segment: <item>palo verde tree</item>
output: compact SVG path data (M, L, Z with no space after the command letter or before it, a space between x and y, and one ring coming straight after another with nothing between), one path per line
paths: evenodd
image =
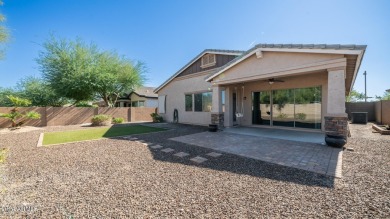
M138 87L142 85L144 81L144 73L145 71L144 64L139 62L135 64L132 61L118 55L118 54L110 52L101 53L97 59L97 64L94 72L95 86L95 90L97 97L102 99L105 101L106 105L112 107L116 103L117 99L121 96L126 92L131 91Z
M61 95L66 98L75 100L75 104L82 101L92 100L98 97L104 100L107 106L113 106L119 96L125 92L141 85L144 81L144 73L145 69L143 63L133 63L132 61L120 56L116 53L99 50L95 44L87 44L79 39L73 41L51 37L50 39L43 44L43 51L41 51L37 60L44 78L57 95Z
M57 95L53 89L49 86L47 82L41 79L36 77L28 76L28 77L21 79L16 86L18 91L18 95L23 98L31 100L31 106L62 106L69 102L69 100L65 98L61 95Z
M350 95L346 96L346 102L356 102L361 101L365 99L365 97L364 93L360 92L357 91L353 89L349 94Z
M43 49L39 54L37 61L44 79L57 95L74 100L75 104L82 101L92 100L94 95L94 83L93 72L97 53L98 53L96 46L84 44L81 40L72 41L68 41L64 39L58 40L52 36L50 39L43 44Z

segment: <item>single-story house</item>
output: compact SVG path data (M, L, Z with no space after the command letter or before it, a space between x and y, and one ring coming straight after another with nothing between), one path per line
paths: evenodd
M174 120L174 111L177 111L179 123L196 124L200 125L217 124L222 127L230 127L235 125L254 126L284 127L294 129L312 129L326 132L330 134L346 136L348 131L347 115L345 109L345 97L351 91L365 52L366 45L292 44L259 44L246 51L208 49L203 51L162 84L153 91L158 94L159 108L158 112L166 121L170 122Z
M158 95L152 91L156 88L154 87L144 87L144 86L136 89L123 97L118 99L115 105L117 107L151 107L155 108L158 107Z

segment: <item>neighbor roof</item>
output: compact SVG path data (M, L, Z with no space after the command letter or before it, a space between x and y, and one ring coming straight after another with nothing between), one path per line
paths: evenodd
M196 61L204 55L208 53L216 54L235 55L240 55L246 51L236 50L229 50L211 49L206 49L199 54L193 59L185 65L173 75L169 78L162 84L153 91L156 92L157 92L171 81L177 76L190 66Z
M134 93L141 97L157 98L159 96L152 91L156 88L154 87L140 87L138 88L134 91L132 93ZM129 94L131 95L131 93Z

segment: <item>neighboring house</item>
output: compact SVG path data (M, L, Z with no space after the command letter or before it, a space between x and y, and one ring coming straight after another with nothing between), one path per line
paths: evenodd
M211 123L227 127L237 125L250 126L254 125L311 129L326 131L334 134L347 135L347 115L345 111L345 97L351 91L363 57L366 47L365 45L290 44L259 44L246 51L218 50L205 50L187 64L161 85L155 89L159 99L159 113L168 122L173 121L173 113L177 108L180 123L207 125Z
M115 105L117 107L150 107L157 108L158 106L158 96L152 91L156 88L152 87L141 87L128 94L125 98L119 98Z

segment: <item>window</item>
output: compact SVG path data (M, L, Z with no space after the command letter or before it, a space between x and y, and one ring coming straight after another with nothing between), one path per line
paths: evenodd
M221 100L222 108L222 112L225 112L225 90L222 90L221 93Z
M132 101L131 106L134 107L144 107L145 105L145 101Z
M192 99L192 94L186 94L185 97L185 111L193 111L193 103L192 101L193 97Z
M160 113L165 114L166 112L166 95L162 95L164 96L158 96L158 113Z
M201 62L201 68L204 68L212 66L216 64L216 59L215 54L206 54L202 57Z
M200 93L194 94L195 106L195 111L200 112L211 112L212 102L212 93L210 92L206 92L204 93Z

